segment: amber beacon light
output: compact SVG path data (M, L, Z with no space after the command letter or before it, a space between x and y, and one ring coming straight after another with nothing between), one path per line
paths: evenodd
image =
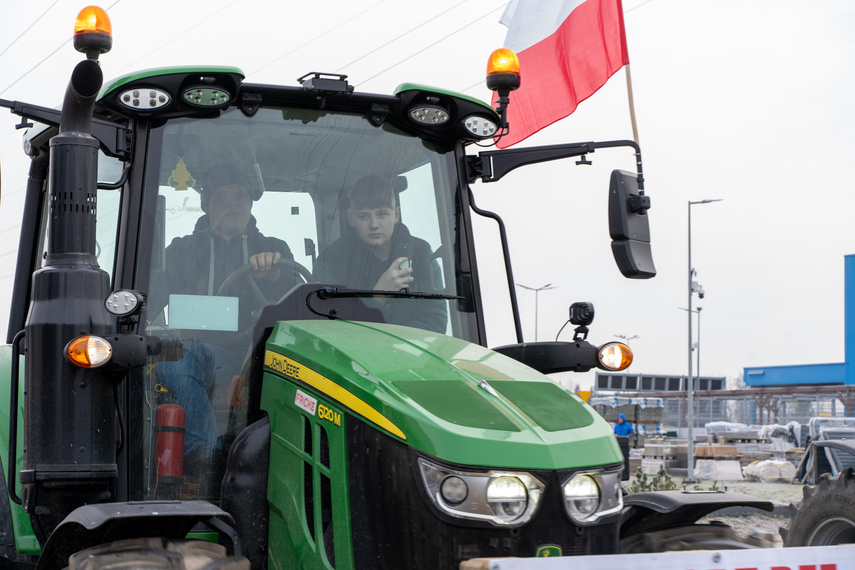
M73 44L76 50L85 53L88 59L96 59L100 54L109 52L112 46L112 28L110 19L105 10L97 6L87 6L80 11L75 21Z
M514 51L506 48L501 48L492 52L488 61L486 82L489 89L496 91L511 91L517 89L520 85L520 66L519 59Z

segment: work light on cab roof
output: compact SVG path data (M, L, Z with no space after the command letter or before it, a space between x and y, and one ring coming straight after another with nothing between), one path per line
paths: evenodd
M109 52L112 46L112 28L110 19L105 10L97 6L87 6L80 11L75 21L73 44L76 50L86 54L87 59L97 59L100 54Z

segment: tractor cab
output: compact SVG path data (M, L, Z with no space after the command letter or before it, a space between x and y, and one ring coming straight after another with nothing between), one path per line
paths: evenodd
M265 94L246 86L235 97L254 100L253 107L231 106L206 115L159 119L137 117L136 130L145 130L139 193L141 220L135 251L136 289L146 291L145 335L157 339L160 349L150 356L139 386L148 394L140 413L146 459L139 472L146 473L142 498L202 497L215 500L225 454L236 433L246 425L249 382L240 373L264 331L279 320L351 320L402 325L477 343L483 336L474 308L471 238L460 212L463 207L454 149L458 141L424 140L404 120L397 124L388 115L373 120L367 100L359 113L347 91L338 96L348 103L342 110L332 96L321 109L317 94L303 89L290 95L301 104L285 104L280 93ZM164 404L178 404L184 411L184 468L179 489L162 482L163 473L180 472L155 449L159 430L155 411ZM152 87L155 77L108 91L102 101L121 105L125 95L148 91L185 101L180 94ZM252 256L268 254L279 257L266 273L252 268ZM486 118L492 111L472 106ZM380 281L389 273L388 286Z

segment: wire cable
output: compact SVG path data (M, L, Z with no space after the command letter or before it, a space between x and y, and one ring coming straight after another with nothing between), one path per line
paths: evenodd
M345 20L336 26L327 30L323 33L300 45L285 53L259 68L256 69L250 72L250 74L255 74L271 66L284 58L305 47L346 25L351 23L353 19L363 15L386 1L387 0L380 0L353 17Z
M0 53L0 57L4 54L28 32L44 16L60 1L56 0L39 16L14 40L5 48Z
M183 37L179 35L175 35L169 40L163 43L155 49L146 52L143 56L128 64L118 71L121 73L128 69L133 68L141 61L170 44ZM184 34L198 27L238 2L238 0L234 0L218 10L209 14L209 16L199 21L194 25L185 30Z
M400 39L415 31L463 4L470 0L463 0L453 6L429 19L424 21L418 25L404 32L392 39L352 61L340 67L335 73L340 73L341 71L373 54Z
M474 24L492 15L496 12L504 8L506 6L501 6L468 23L464 26L444 36L422 49L418 50L418 51L362 81L362 84L366 83L407 61L442 42L468 28Z
M63 40L61 44L57 48L35 65L1 91L0 90L0 95L4 94L9 89L23 79L50 58L66 46L68 40ZM108 11L119 3L122 0L116 0L113 4L106 9Z

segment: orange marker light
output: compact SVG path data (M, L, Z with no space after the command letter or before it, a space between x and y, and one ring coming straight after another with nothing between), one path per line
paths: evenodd
M66 348L66 355L70 362L82 368L92 368L100 366L106 363L110 360L112 353L112 347L105 339L95 336L81 336L71 341Z
M611 371L618 371L626 369L632 363L633 357L632 351L627 345L617 342L604 344L599 350L599 360L601 364L601 368Z
M492 52L488 60L487 75L510 73L520 75L520 66L519 59L514 51L506 48L501 48Z
M87 6L80 11L75 21L73 42L76 50L87 53L87 57L95 57L99 54L108 52L112 46L112 28L110 19L105 10L97 6Z

